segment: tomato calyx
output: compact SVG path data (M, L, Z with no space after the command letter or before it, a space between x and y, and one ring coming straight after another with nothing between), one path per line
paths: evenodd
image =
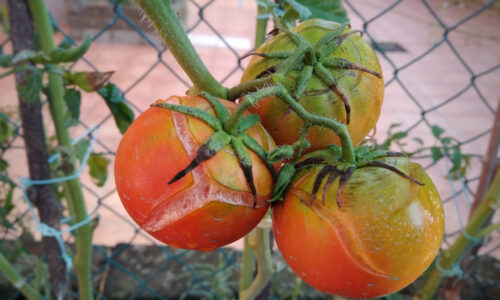
M306 90L306 87L314 76L321 80L328 88L324 90L308 91L312 93L322 94L330 92L334 92L342 103L346 114L345 124L350 124L350 119L351 109L348 98L344 92L339 88L336 76L334 75L333 70L344 69L356 70L361 72L365 72L381 79L381 74L375 71L354 63L342 58L332 58L327 56L339 47L346 38L354 34L363 34L358 30L350 30L346 32L351 26L348 24L341 24L337 28L322 36L314 46L302 36L298 34L285 29L278 29L287 35L296 45L296 49L292 51L285 50L265 53L261 52L252 52L242 58L255 55L268 59L277 59L282 61L277 64L270 66L255 77L255 79L260 79L265 77L272 76L275 84L285 86L289 86L284 82L285 75L298 69L300 73L295 88L290 92L295 100L298 100ZM285 116L292 110L288 109Z
M202 163L214 156L226 146L230 146L234 151L240 163L244 175L251 192L254 199L253 207L255 208L257 203L257 190L255 186L252 169L252 163L248 149L252 150L264 161L273 178L276 176L274 168L271 164L267 162L267 153L259 143L245 132L259 122L259 116L254 114L245 115L239 120L236 130L230 133L224 130L224 124L230 118L230 114L226 107L215 97L204 91L199 95L207 100L215 110L217 117L203 110L198 108L162 102L158 102L150 106L166 109L197 118L207 123L215 132L205 140L198 150L193 160L183 169L176 174L167 184L171 184L181 179L187 174Z
M326 177L326 182L323 186L322 195L322 202L324 205L328 188L339 178L339 184L336 196L336 202L339 209L341 208L341 195L345 187L355 170L370 167L382 168L391 171L415 184L424 185L424 184L394 166L384 162L381 159L389 157L409 157L404 153L377 149L371 146L363 146L355 150L356 159L356 163L347 163L342 161L341 147L336 145L330 145L326 148L312 152L302 157L300 161L285 164L280 171L273 190L273 198L268 201L273 202L283 199L283 194L294 177L296 175L311 168L320 166L321 168L316 176L314 180L312 191L309 202L311 206Z

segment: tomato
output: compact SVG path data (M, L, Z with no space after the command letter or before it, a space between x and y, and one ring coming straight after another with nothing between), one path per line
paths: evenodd
M342 176L338 177L328 185L329 179L324 179L316 188L317 194L312 194L316 177L322 170L323 166L315 166L307 170L300 171L294 178L283 202L277 204L272 208L273 229L277 245L285 260L299 277L315 288L326 293L353 298L377 297L398 291L414 281L431 263L439 250L444 230L444 220L442 203L435 187L423 168L418 164L410 162L408 158L398 157L384 157L375 160L377 164L384 163L412 177L415 182L391 170L372 166L354 169L351 176L337 197ZM418 186L417 181L424 184Z
M271 197L273 180L264 162L253 152L249 151L252 164L252 171L257 194L257 204L253 209L254 199L237 157L232 149L228 146L172 184L167 184L177 173L185 168L195 156L200 146L213 132L212 128L200 119L157 107L151 107L139 116L131 125L124 135L117 150L115 164L115 179L118 193L125 208L134 221L144 230L157 239L173 247L209 251L232 242L242 237L258 224L265 214L269 206L266 200ZM216 115L211 105L205 98L195 96L173 97L164 100L168 103L195 107ZM255 139L266 151L275 147L271 137L261 125L257 124L245 132ZM220 100L231 112L236 105L226 100Z
M374 50L358 35L348 35L339 46L323 59L344 59L359 66L378 73L380 78L368 72L350 69L335 68L329 67L328 71L337 80L337 88L343 93L350 106L350 122L347 122L347 113L340 96L314 74L308 84L306 90L298 100L304 107L309 112L334 119L346 124L354 145L359 144L375 126L378 120L383 100L384 88L380 65ZM262 123L272 136L278 145L291 144L299 138L304 123L300 117L294 113L289 111L287 105L274 96L261 100L252 110L260 115ZM304 38L315 46L324 35L342 26L333 22L317 19L312 19L302 23L291 30ZM312 144L307 152L323 148L330 144L340 144L340 140L331 130L314 125L308 132L307 140ZM240 81L244 82L254 79L260 75L265 74L265 70L277 65L284 60L278 58L262 57L255 55L251 60ZM295 50L297 46L286 33L282 32L268 40L255 51L259 53L268 53ZM296 84L299 74L299 69L289 73L286 77L291 83ZM286 87L291 91L295 89L294 85ZM349 32L347 27L341 34Z

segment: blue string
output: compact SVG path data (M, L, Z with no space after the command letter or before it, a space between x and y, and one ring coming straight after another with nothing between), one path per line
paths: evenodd
M443 277L446 277L450 278L456 276L461 279L463 278L464 274L463 270L461 268L458 263L453 264L450 268L451 269L444 269L444 268L440 266L440 258L438 257L435 264L436 268L439 270Z
M79 169L74 173L70 175L57 178L44 179L38 180L32 180L26 177L21 177L20 182L23 198L27 205L32 218L35 222L37 230L44 236L54 237L57 241L60 247L63 259L65 261L68 272L72 266L72 259L65 250L62 235L75 230L85 225L92 220L89 216L85 219L63 230L57 230L39 220L36 214L33 206L27 194L27 189L32 186L37 185L45 185L63 182L77 178L80 176L92 152L92 150L97 140L98 132L98 127L97 125L90 128L83 134L76 139L72 141L72 146L80 140L89 135L92 131L96 130L92 137L92 139L82 160L81 161ZM49 159L49 163L55 161L60 155L59 153L52 155ZM61 219L61 222L66 223L73 219L73 217Z

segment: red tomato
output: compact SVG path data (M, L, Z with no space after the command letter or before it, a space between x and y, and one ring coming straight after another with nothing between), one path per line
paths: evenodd
M390 170L374 167L355 169L340 195L340 208L337 202L337 194L339 187L339 177L324 190L325 200L323 204L323 190L327 182L326 178L322 183L318 193L311 198L314 182L321 167L315 167L299 173L294 179L283 201L275 205L272 212L273 229L277 245L285 260L299 277L315 288L323 292L353 298L367 298L378 297L395 292L403 288L419 277L431 263L439 250L444 230L444 220L442 204L438 193L431 180L420 165L410 162L408 158L392 158L376 159L397 168L425 185L418 185Z
M153 107L148 109L135 120L123 137L117 150L115 165L115 179L118 193L126 210L138 225L157 239L173 247L209 251L232 242L242 237L258 224L266 212L269 206L266 200L271 197L273 180L264 162L254 153L249 150L253 167L253 175L258 197L256 208L253 209L254 200L237 157L231 148L227 146L210 159L202 163L181 179L171 184L167 184L177 173L186 167L195 156L200 146L213 132L212 128L199 119L165 109ZM174 104L196 107L215 115L213 108L205 98L193 96L177 97L173 96L164 101ZM257 124L248 130L248 134L261 144L266 151L275 147L271 138L261 125ZM231 102L222 100L223 104L231 111L236 105Z

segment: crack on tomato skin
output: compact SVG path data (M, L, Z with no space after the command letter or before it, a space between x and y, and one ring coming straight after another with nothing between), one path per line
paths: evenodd
M340 209L334 210L318 201L315 201L311 204L304 199L309 199L310 194L304 190L292 188L290 191L299 201L307 207L322 220L326 223L333 232L344 252L350 259L352 263L365 272L379 278L391 278L390 274L387 274L374 263L367 254L362 251L362 246L358 244L361 242L356 238L357 236L356 232L348 224L348 220L341 215ZM340 234L342 232L345 234Z
M214 179L212 174L207 170L205 164L200 164L199 166L191 170L192 180L192 185L188 188L173 195L166 199L162 198L157 200L158 204L153 207L144 221L140 225L145 231L153 232L161 230L175 221L182 218L195 211L213 202L218 202L230 205L239 205L254 209L257 209L268 205L266 201L271 195L260 196L255 199L251 193L247 191L240 191L232 189ZM191 158L196 159L199 151L197 148L201 148L191 130L189 130L188 117L179 113L172 112L172 118L177 135L187 154Z
M209 150L208 144L203 144L199 149L199 150L195 158L190 163L187 167L176 174L167 184L171 184L179 180L184 177L184 176L195 168L201 163L209 159L214 156L217 152L217 151L210 149Z

